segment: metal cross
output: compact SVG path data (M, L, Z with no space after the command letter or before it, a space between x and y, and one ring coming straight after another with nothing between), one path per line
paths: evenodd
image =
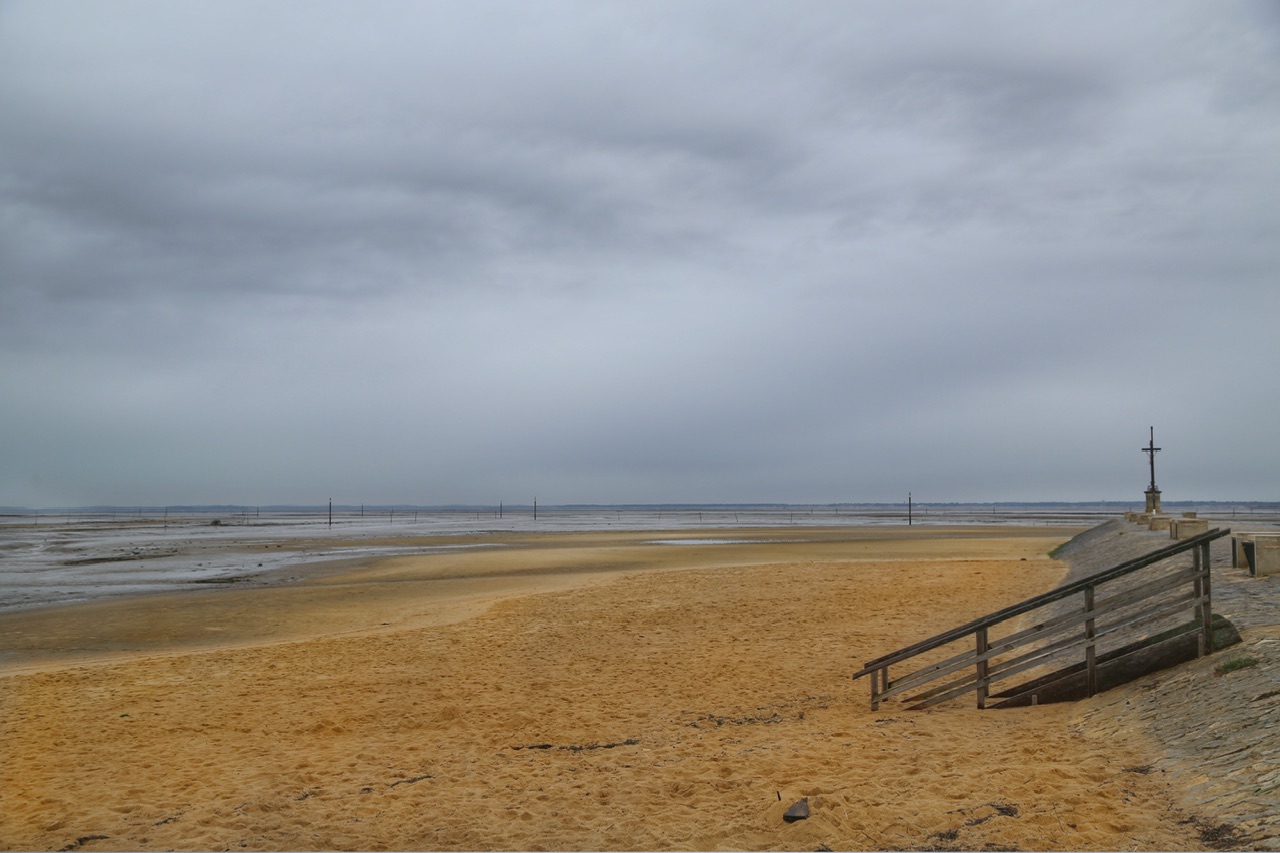
M1149 445L1144 448L1140 451L1149 455L1151 476L1151 482L1149 488L1150 492L1156 490L1154 470L1154 455L1162 449L1154 446L1154 428L1150 427L1150 434Z

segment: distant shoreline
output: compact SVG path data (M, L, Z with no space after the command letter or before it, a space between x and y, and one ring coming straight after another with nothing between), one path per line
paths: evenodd
M218 515L321 515L330 511L345 516L367 513L412 512L442 514L472 514L533 513L535 503L502 503L482 504L334 503L331 508L328 504L128 504L31 507L25 506L0 506L0 517L83 515L106 516ZM799 503L774 502L648 503L644 502L536 504L538 513L624 512L628 513L765 512L825 513L874 516L907 513L907 500L887 502L833 502ZM1052 510L1111 514L1143 509L1143 498L1127 500L1072 501L912 501L913 505L923 513L948 514L1017 514L1021 512ZM1163 500L1165 508L1187 511L1201 510L1215 514L1244 511L1280 513L1280 500L1202 500Z

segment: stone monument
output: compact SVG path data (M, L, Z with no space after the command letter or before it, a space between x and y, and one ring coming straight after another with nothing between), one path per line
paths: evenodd
M1146 506L1145 513L1150 514L1161 514L1161 491L1156 487L1154 462L1155 454L1162 449L1154 446L1154 428L1150 427L1149 445L1140 451L1149 455L1150 469L1150 484L1145 492L1146 498Z

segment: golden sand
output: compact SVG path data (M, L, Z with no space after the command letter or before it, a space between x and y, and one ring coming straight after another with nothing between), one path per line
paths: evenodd
M1026 528L794 531L789 541L673 546L645 543L689 534L618 533L507 536L475 550L382 560L325 572L293 586L161 595L3 616L0 637L22 657L0 673L0 847L7 849L158 850L715 849L1198 849L1196 834L1171 807L1166 781L1140 772L1155 748L1135 734L1103 744L1073 731L1071 705L983 712L960 700L926 712L869 708L866 683L848 677L863 661L1054 586L1064 569L1045 555L1073 531ZM787 824L784 810L807 796L812 817ZM738 530L695 535L764 539L781 533Z

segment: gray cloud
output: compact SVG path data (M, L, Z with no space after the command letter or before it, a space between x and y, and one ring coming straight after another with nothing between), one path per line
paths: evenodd
M1146 483L1137 446L1154 422L1168 451L1166 494L1206 499L1272 499L1280 464L1263 427L1278 415L1267 371L1280 357L1275 337L1280 114L1280 28L1270 5L1201 3L959 4L800 3L302 4L12 2L0 8L0 386L1 504L321 501L329 497L426 503L543 497L547 502L886 500L908 491L932 500L1132 498Z

